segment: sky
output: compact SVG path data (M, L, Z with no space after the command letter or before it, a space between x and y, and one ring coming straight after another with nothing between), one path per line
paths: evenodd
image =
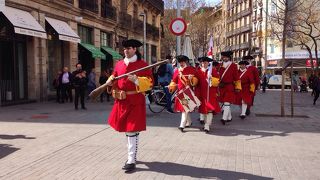
M207 0L205 1L211 5L216 4L222 1L223 0Z

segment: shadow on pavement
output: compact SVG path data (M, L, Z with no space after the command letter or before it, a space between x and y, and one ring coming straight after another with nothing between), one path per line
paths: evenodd
M0 134L0 139L35 139L35 137L27 137L24 135L8 135Z
M209 133L209 135L222 136L236 136L240 135L249 136L259 136L261 137L251 138L254 139L266 137L279 136L287 136L288 134L288 132L278 132L280 133L273 132L269 132L253 130L237 129L219 129L217 128L215 129Z
M11 147L13 145L5 144L0 144L0 159L1 159L10 154L18 150L19 150L19 148Z
M138 162L138 164L142 164L147 165L148 169L141 168L137 168L137 171L149 171L161 173L168 175L173 175L171 176L179 175L188 176L194 178L202 178L209 179L216 178L226 180L250 179L261 180L268 180L273 179L273 178L254 175L240 172L236 172L224 170L213 169L205 168L201 168L187 165L174 163L170 162Z

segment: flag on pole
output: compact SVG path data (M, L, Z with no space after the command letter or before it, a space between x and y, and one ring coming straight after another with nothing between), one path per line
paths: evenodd
M207 54L207 57L211 58L212 60L213 56L213 36L211 35L210 34L209 47Z

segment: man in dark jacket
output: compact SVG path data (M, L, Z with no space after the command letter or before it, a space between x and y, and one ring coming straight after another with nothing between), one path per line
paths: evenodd
M313 87L315 94L314 98L313 105L316 105L316 102L319 96L320 92L320 74L319 72L318 76L315 76L313 82Z
M75 102L74 100L75 106L75 110L78 110L78 102L80 96L81 108L85 110L86 108L84 102L85 93L86 87L88 80L86 76L86 72L82 70L82 65L79 63L78 62L76 66L77 70L72 73L73 77L73 85L75 89Z

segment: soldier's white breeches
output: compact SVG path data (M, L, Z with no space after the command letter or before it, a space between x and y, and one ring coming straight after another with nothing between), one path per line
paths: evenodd
M210 130L210 127L212 123L213 118L213 114L211 113L209 113L206 115L204 129L206 130Z
M127 139L128 155L127 164L137 163L136 162L137 153L138 147L138 142L139 132L126 132Z
M191 118L190 113L187 113L187 119L186 126L191 126L192 122Z
M248 105L242 100L242 106L241 111L242 109L241 114L242 115L244 115L245 117L246 113L245 115Z
M178 127L185 128L186 124L187 124L188 112L182 112L181 117L181 119L180 126Z
M222 119L225 120L231 120L232 119L231 110L230 103L229 102L225 102L223 106L223 112L224 110Z
M200 113L200 121L205 121L206 115L207 114L204 114Z

